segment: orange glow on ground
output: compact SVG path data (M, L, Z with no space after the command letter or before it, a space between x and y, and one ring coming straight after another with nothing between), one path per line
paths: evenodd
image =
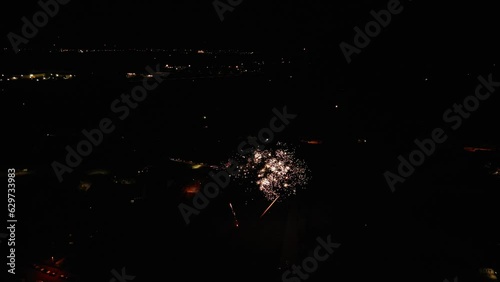
M188 196L193 196L200 191L201 187L201 183L200 182L197 182L193 183L184 188L184 193Z

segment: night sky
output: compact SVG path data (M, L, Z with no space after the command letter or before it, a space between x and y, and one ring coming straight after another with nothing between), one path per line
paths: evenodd
M133 1L83 1L73 0L61 7L60 12L48 24L37 39L40 43L58 42L63 45L82 46L86 45L115 44L119 46L174 47L201 45L220 47L240 46L266 48L289 48L306 46L329 49L337 54L339 42L352 40L354 26L362 26L371 19L368 11L386 8L388 1L244 1L231 12L226 12L223 23L219 19L211 1L155 1L151 0ZM471 56L461 56L460 51L483 53L494 50L498 20L491 2L456 2L448 4L425 1L403 1L404 11L393 18L390 25L370 48L373 52L380 49L386 57L400 56L424 59L453 57L457 61L471 59ZM31 17L39 8L35 1L11 1L2 8L2 33L20 30L22 16Z

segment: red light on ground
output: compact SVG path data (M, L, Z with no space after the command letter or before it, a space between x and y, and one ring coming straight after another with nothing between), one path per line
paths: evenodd
M197 182L196 182L184 188L184 193L190 196L192 196L200 191L201 187L201 183Z
M490 148L473 147L464 147L464 150L469 152L484 151L492 151L492 149Z
M301 140L302 142L312 145L318 145L323 143L323 141L319 140Z

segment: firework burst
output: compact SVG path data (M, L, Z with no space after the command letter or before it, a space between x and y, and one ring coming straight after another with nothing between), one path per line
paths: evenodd
M273 201L277 199L282 199L296 194L297 189L306 185L309 179L308 174L309 170L304 161L300 160L295 157L295 151L282 143L278 143L276 149L256 150L247 158L245 164L241 165L237 178L249 180L252 183L256 184L258 188L268 200Z

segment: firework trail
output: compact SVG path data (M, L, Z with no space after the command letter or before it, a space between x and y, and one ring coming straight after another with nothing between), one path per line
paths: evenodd
M231 203L229 203L230 208L233 215L234 221L236 227L239 227L239 223L237 219L236 214Z
M272 202L265 210L261 215L260 218L262 218L269 210L279 198L279 197L280 196L276 197L276 199L272 201Z

